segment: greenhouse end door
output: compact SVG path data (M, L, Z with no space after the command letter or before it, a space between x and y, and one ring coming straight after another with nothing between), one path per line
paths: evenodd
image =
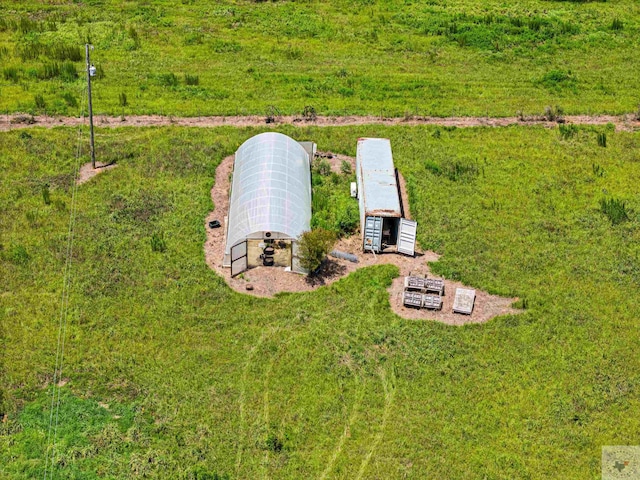
M248 266L247 251L247 241L245 240L231 247L230 251L231 261L231 275L232 277L241 273L247 270Z

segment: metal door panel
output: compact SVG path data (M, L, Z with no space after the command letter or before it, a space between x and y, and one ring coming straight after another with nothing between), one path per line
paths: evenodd
M231 261L231 275L232 277L241 273L247 270L248 266L247 249L247 241L245 240L231 247L230 251Z
M365 221L364 244L364 250L379 253L381 250L383 221L382 217L366 217Z
M411 256L414 256L415 252L415 246L417 230L417 223L418 222L402 218L400 222L397 247L398 252Z

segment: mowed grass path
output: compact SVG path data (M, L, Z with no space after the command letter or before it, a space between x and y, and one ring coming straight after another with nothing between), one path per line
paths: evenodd
M94 86L95 112L112 114L223 115L280 113L301 113L305 106L313 106L318 113L331 115L364 114L399 116L410 114L444 116L466 115L513 116L519 111L529 115L542 113L545 107L558 105L570 114L625 113L638 111L640 82L633 66L640 63L640 7L635 0L577 1L521 0L510 2L468 0L419 2L338 0L326 2L175 1L131 2L108 0L43 6L42 2L9 0L0 5L0 110L77 114L83 83L84 42L91 41L96 47L92 54L99 73Z
M433 270L490 292L521 297L526 312L463 328L400 319L390 312L386 288L398 271L392 266L369 267L319 291L259 299L233 292L203 263L204 217L211 210L210 192L216 165L249 137L265 129L98 129L97 142L99 159L116 159L120 165L79 188L65 357L58 434L58 449L53 458L55 478L400 478L599 479L601 445L637 444L640 370L638 321L640 134L580 128L561 131L541 128L461 129L369 126L342 128L279 129L295 138L316 140L320 149L354 155L358 136L391 137L395 160L409 186L412 213L418 220L420 245L444 254ZM2 328L1 409L9 418L0 424L0 476L11 479L42 478L48 422L76 136L76 129L36 129L0 133L0 324ZM599 209L602 198L626 201L628 219L614 226ZM166 251L152 251L152 235L164 237ZM598 146L596 133L607 133L607 147Z

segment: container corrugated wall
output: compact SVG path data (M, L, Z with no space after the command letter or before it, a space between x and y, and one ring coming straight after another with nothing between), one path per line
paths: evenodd
M360 205L361 225L364 225L364 216L401 217L402 213L391 148L390 139L376 138L362 138L357 141L356 170L358 185L358 197Z

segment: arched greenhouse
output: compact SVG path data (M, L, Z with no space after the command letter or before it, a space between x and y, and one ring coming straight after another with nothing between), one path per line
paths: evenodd
M297 238L305 231L310 230L311 210L311 184L310 153L299 143L284 134L269 132L257 135L244 142L236 152L230 198L230 207L227 222L225 253L223 265L231 267L231 274L235 275L249 268L261 265L290 267L294 271L302 272L297 261Z

